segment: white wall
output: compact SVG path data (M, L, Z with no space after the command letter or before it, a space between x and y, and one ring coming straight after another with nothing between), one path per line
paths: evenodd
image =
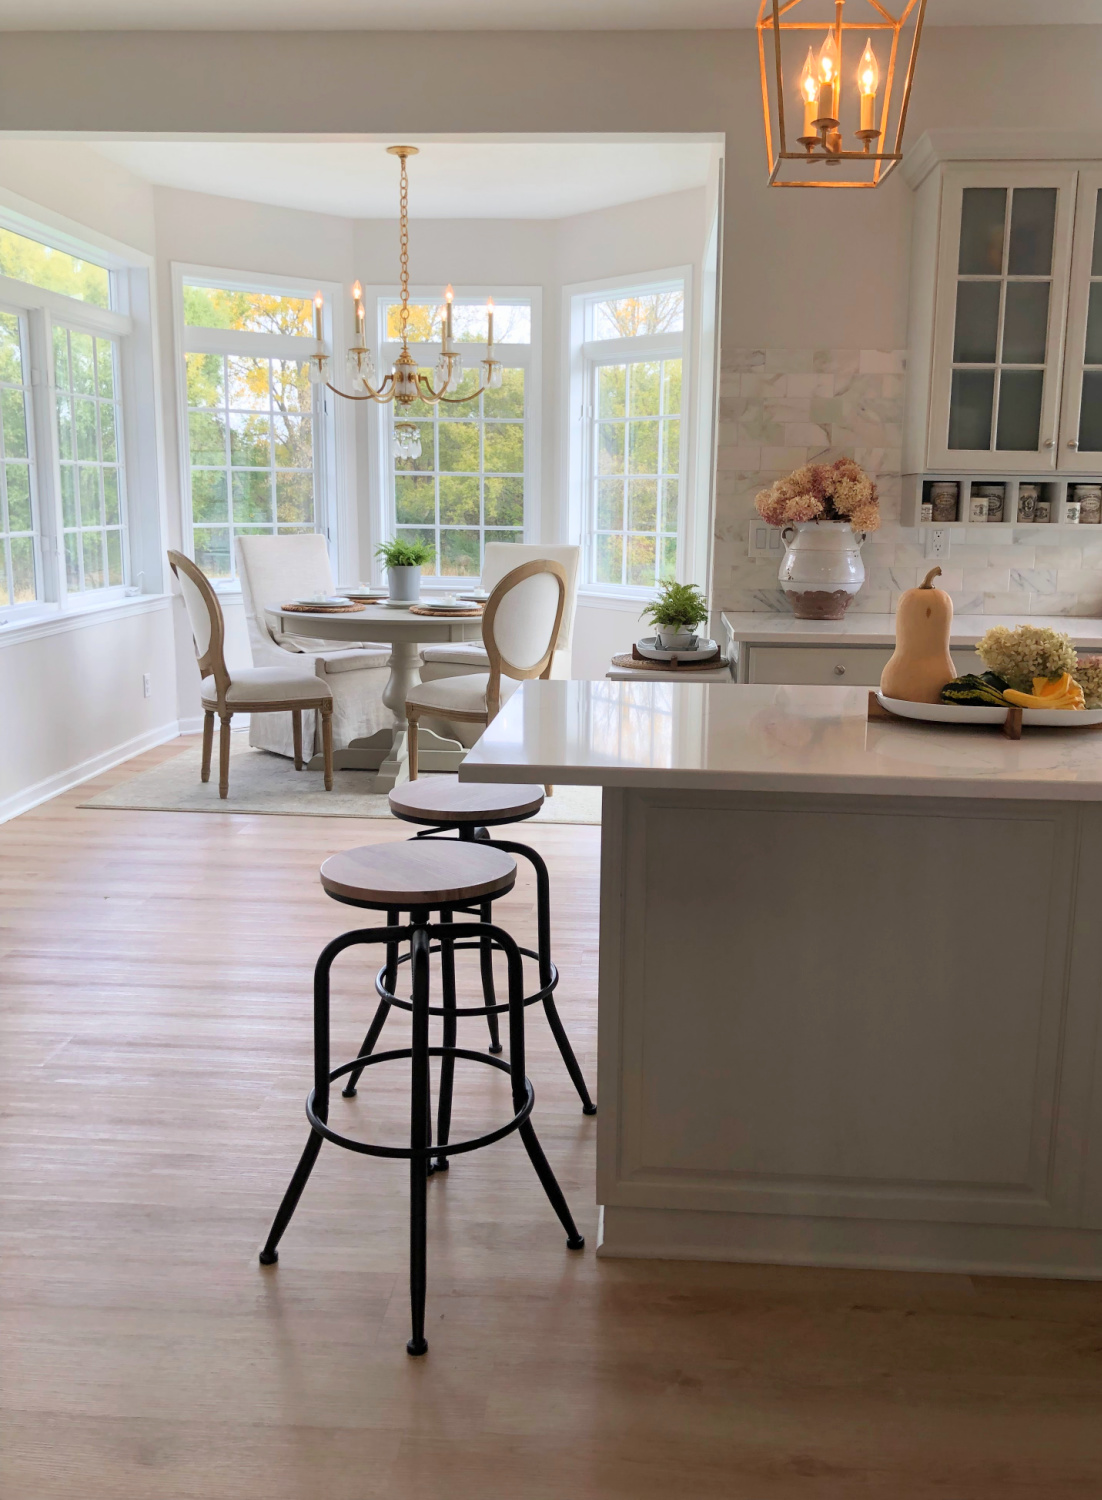
M0 820L176 732L176 665L169 604L167 600L124 606L86 620L52 620L42 635L16 630L0 637ZM35 204L41 223L99 236L147 255L154 253L155 233L152 188L79 143L0 141L0 201L27 211ZM152 695L144 698L142 678L149 673ZM161 514L160 495L154 495L153 510Z

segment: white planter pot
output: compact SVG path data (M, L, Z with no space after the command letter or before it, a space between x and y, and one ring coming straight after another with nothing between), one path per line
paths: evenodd
M406 566L388 566L387 571L390 600L415 603L419 600L422 574L420 565L408 565Z
M664 626L656 626L656 647L663 650L688 650L693 649L697 637L693 630L680 627Z
M860 549L864 533L855 533L847 521L818 521L786 526L781 533L787 549L779 570L780 583L797 619L840 619L866 579Z

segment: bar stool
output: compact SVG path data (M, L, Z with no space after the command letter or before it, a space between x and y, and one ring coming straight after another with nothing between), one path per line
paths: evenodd
M546 864L535 850L518 842L490 839L488 828L525 820L537 814L545 799L541 786L461 783L456 774L443 774L404 783L389 793L390 810L401 820L426 826L426 832L416 836L417 842L454 830L462 843L477 843L528 859L536 874L538 952L520 948L522 954L537 961L540 989L524 999L527 1006L542 1000L549 1024L563 1060L582 1103L583 1115L595 1115L596 1108L552 997L560 976L551 958L549 879ZM507 1007L496 1004L491 940L485 936L479 943L482 985L492 1054L501 1053L497 1015ZM361 1058L372 1053L392 1004L409 1007L394 996L393 963L388 952L388 964L375 981L380 1002L361 1049ZM343 1097L354 1097L360 1071L352 1071ZM490 902L483 903L477 914L484 924L490 920Z
M475 902L489 904L514 887L516 862L500 849L451 841L411 841L406 844L357 848L328 858L320 868L322 886L335 900L371 910L386 910L392 918L408 911L410 922L350 931L330 942L317 960L314 987L314 1086L305 1103L311 1133L258 1259L265 1266L278 1261L278 1244L296 1208L324 1140L363 1154L410 1161L410 1281L412 1332L406 1351L417 1356L428 1351L424 1331L426 1287L426 1189L433 1154L441 1159L482 1148L517 1130L537 1175L567 1235L567 1248L580 1250L585 1244L530 1122L535 1092L524 1071L524 1006L522 954L507 931L489 922L453 922L454 911ZM355 945L383 943L390 954L409 941L412 978L412 1046L361 1057L330 1070L330 971L336 956ZM403 1059L411 1059L410 1147L383 1146L357 1140L335 1131L328 1123L330 1083L353 1070ZM508 976L509 1062L455 1046L456 1002L453 950L455 942L486 937L506 954ZM451 1091L456 1059L485 1064L510 1074L513 1114L505 1123L479 1137L456 1142L450 1140ZM442 1008L429 1004L429 952L435 940L442 954ZM442 1059L436 1146L432 1145L430 1057ZM429 1015L444 1017L444 1046L429 1046Z

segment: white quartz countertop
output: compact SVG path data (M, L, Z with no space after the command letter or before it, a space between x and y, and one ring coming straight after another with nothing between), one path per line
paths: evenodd
M867 689L807 686L627 682L531 681L522 684L468 755L458 774L462 781L577 784L615 787L777 791L1102 802L1102 730L1025 728L1021 741L1009 741L997 727L867 721Z
M724 612L722 617L730 627L735 641L753 644L895 646L895 618L893 614L851 613L837 621L800 621L789 614L762 612ZM1052 628L1068 635L1076 646L1102 652L1102 618L1033 615L1009 616L963 614L954 617L950 644L957 647L974 646L986 631L997 625L1015 627L1024 623Z

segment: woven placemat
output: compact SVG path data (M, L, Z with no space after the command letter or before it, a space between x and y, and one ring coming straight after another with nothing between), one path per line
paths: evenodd
M629 653L614 655L612 659L612 665L619 668L676 673L687 673L716 670L728 666L727 660L718 653L705 660L689 662L652 660L636 657Z
M367 607L362 603L351 601L346 605L338 606L316 606L297 604L287 604L280 606L283 612L295 612L319 614L339 614L353 612L362 612Z
M463 610L434 608L430 606L415 605L411 604L408 611L414 615L429 616L440 618L459 618L480 617L483 612L482 607L478 606Z

